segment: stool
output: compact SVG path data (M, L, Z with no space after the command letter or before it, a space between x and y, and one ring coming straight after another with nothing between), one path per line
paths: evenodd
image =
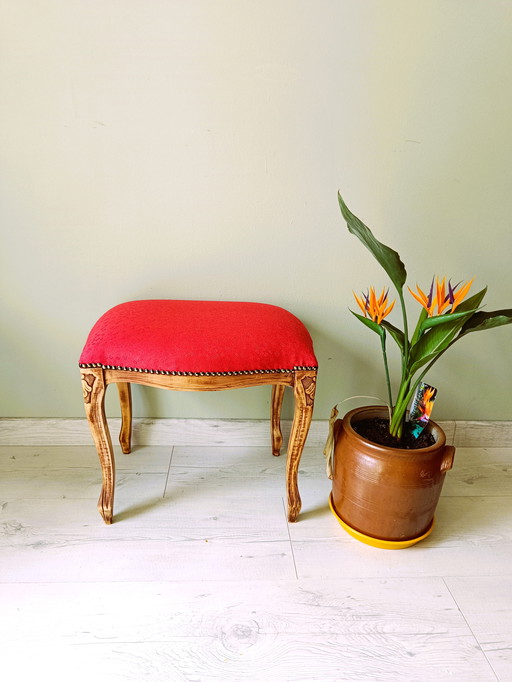
M280 416L285 386L293 388L295 401L294 414L287 454L286 479L289 521L296 521L301 505L297 481L298 467L312 417L316 384L317 364L310 335L301 321L289 312L277 306L257 303L166 300L142 300L120 304L105 313L92 328L79 360L86 413L102 468L102 488L98 504L99 512L107 524L112 523L115 480L115 463L111 439L104 409L105 390L109 384L117 384L121 408L121 427L119 439L124 454L131 452L132 409L130 383L174 390L199 391L214 391L267 384L272 386L271 405L271 437L273 455L279 455L282 442Z

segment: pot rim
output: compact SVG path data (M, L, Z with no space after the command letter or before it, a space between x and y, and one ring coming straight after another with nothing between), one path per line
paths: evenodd
M358 415L376 411L380 413L385 412L387 416L389 413L387 406L379 405L369 405L353 409L346 413L342 419L343 427L352 438L363 441L365 445L376 451L385 451L409 457L428 454L446 445L446 437L442 428L433 420L429 420L427 428L431 433L435 439L435 443L430 446L422 448L411 449L387 446L379 444L369 440L355 431L352 427L352 418ZM362 420L366 416L361 416Z

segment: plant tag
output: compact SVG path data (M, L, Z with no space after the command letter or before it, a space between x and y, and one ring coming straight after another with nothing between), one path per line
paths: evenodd
M411 434L416 438L420 435L428 423L430 418L434 403L437 393L437 389L427 384L422 382L418 387L414 396L409 416L409 426Z

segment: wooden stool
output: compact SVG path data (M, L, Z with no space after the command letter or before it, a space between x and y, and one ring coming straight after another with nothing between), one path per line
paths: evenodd
M298 466L311 421L316 384L317 364L310 335L302 322L286 310L272 305L256 303L157 300L146 300L123 303L106 312L92 328L80 358L81 375L85 409L102 468L103 483L98 508L105 522L112 523L115 480L115 463L111 439L104 409L105 390L110 383L117 383L121 406L122 422L119 440L124 453L131 452L131 429L132 413L130 384L134 383L174 390L211 391L267 384L272 385L271 414L272 453L279 456L282 443L280 417L285 385L293 388L295 400L294 415L287 456L286 478L289 521L296 521L301 507L297 478Z

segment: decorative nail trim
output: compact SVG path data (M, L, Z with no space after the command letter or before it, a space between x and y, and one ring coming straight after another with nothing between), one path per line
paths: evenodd
M161 375L184 376L235 376L261 374L280 373L291 373L297 371L315 371L319 368L316 366L296 366L291 369L264 369L218 372L194 372L174 371L147 369L109 365L105 365L101 363L79 363L79 367L83 369L98 368L105 370L113 370L137 372Z

